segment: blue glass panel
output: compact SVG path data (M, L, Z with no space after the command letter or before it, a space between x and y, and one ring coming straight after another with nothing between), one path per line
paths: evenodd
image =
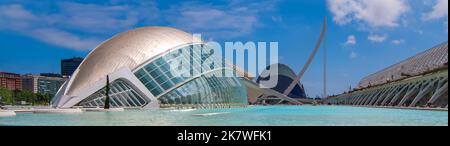
M155 78L156 82L159 84L161 84L169 80L165 75L160 75L159 77Z
M150 80L151 82L151 78L148 76L146 75L144 76L140 79L143 84L147 84Z
M180 83L184 80L183 79L182 77L175 77L171 79L173 83L174 82L176 84Z
M237 79L233 77L232 78L228 78L212 76L210 72L206 72L214 68L213 64L208 64L204 66L201 64L206 59L212 59L214 51L202 45L196 45L182 48L162 56L144 67L152 78L146 78L141 82L147 82L146 86L154 96L161 96L159 99L162 104L174 104L178 105L195 104L212 104L223 103L231 105L245 105L247 101L247 97L245 87L239 83L235 83ZM162 96L160 94L187 80L205 73L210 74L195 79L173 90ZM172 70L171 66L173 62L178 63L176 70ZM141 72L134 74L137 76L144 78ZM222 70L212 73L220 75L222 74ZM180 77L178 76L185 73L192 75Z
M159 96L163 91L159 88L153 88L155 89L151 90L151 93L155 96Z
M159 58L155 60L154 63L159 66L165 64L166 63L163 58Z
M166 72L170 71L170 66L167 64L163 64L165 65L160 66L160 68L162 72Z
M139 79L143 76L147 74L141 69L142 70L137 71L135 74L138 79Z
M148 88L146 89L152 89L158 87L158 84L157 84L152 80L150 81L146 84L144 85Z
M149 64L144 67L147 72L151 72L156 69L157 69L157 66L152 63Z
M166 82L160 85L166 90L169 89L174 85L169 81Z
M155 70L151 72L148 73L154 78L156 78L162 75L162 74L159 70Z

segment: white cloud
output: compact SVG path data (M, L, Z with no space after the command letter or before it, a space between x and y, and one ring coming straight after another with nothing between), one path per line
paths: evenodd
M402 15L409 11L409 5L406 0L328 0L328 8L334 15L333 19L337 24L344 25L353 22L362 22L367 24L373 27L395 27L399 25L398 22Z
M421 35L425 34L424 33L424 31L419 29L420 30L415 30L415 32Z
M108 33L122 31L134 27L138 22L146 20L156 20L159 16L159 11L155 4L151 0L146 2L136 3L129 3L123 4L121 3L109 5L85 4L70 2L63 2L59 3L60 12L50 17L50 19L71 28L73 28L84 31L100 33Z
M224 36L232 36L232 37L250 33L252 29L257 23L257 18L252 15L244 16L246 15L240 15L232 14L233 12L228 12L223 10L211 8L201 8L200 12L197 8L199 7L190 7L192 8L187 8L180 11L181 16L177 16L171 20L172 24L182 27L189 30L208 34L214 32L220 32Z
M346 41L345 45L355 45L357 43L356 38L354 35L351 35L347 37L347 41Z
M392 40L392 43L396 45L399 45L404 43L406 41L402 39L397 39L399 40Z
M283 21L283 17L279 16L273 16L271 17L272 21L277 22L282 22Z
M75 34L56 28L52 28L48 26L53 23L45 20L50 16L34 14L30 11L25 9L22 5L14 4L8 5L0 6L0 19L5 20L0 22L0 29L5 29L14 31L52 45L67 48L78 50L82 50L91 49L96 45L101 42L99 38L87 37L83 38L79 37Z
M250 34L255 28L263 25L260 19L261 15L266 12L272 11L276 1L231 1L226 5L219 5L205 4L193 2L187 2L180 5L174 5L171 9L167 11L169 17L168 18L169 23L177 27L197 33L201 33L209 36L213 36L217 38L231 38L238 37ZM195 8L191 6L195 4Z
M46 28L41 28L30 31L30 35L34 38L37 39L49 44L57 46L66 48L70 48L78 50L84 50L91 49L96 46L100 44L102 40L98 38L86 37L88 38L82 38L74 34L64 31L58 29Z
M10 5L0 5L0 21L0 29L15 29L20 30L31 26L30 22L38 21L38 17L28 11L24 9L22 5L14 4Z
M358 54L356 52L352 51L350 54L350 59L354 59L358 57Z
M162 9L158 8L155 1L136 1L110 0L101 4L95 4L61 1L57 1L50 5L37 6L30 10L29 4L6 4L0 5L0 30L14 31L18 33L52 45L59 46L65 48L79 50L88 50L94 48L100 41L112 36L114 34L128 30L138 26L147 25L156 25L160 24L172 26L194 33L201 33L207 36L213 36L216 38L231 38L243 36L250 34L256 27L265 26L259 18L265 16L264 13L274 11L278 0L262 1L253 0L243 1L233 0L215 5L198 1L189 1L178 4L170 5L169 8ZM275 20L282 21L281 16ZM267 15L269 19L274 15ZM66 38L66 42L61 40Z
M444 17L448 17L448 0L437 0L436 4L434 6L432 11L428 13L423 14L423 18L424 20L428 20L439 19Z
M156 19L158 16L150 11L156 11L154 6L150 3L141 2L136 4L119 4L105 5L87 4L68 2L55 2L55 10L49 11L34 11L30 9L26 9L22 4L12 4L0 6L0 29L11 30L23 35L28 36L48 44L65 48L79 50L89 50L93 48L110 35L125 30L130 29L136 25L139 21Z
M379 35L373 34L368 36L368 40L372 41L373 42L380 43L385 41L388 37L387 35Z
M7 18L18 20L32 20L37 18L32 14L24 9L22 5L17 4L13 4L11 5L6 5L0 6L1 11L0 12L0 16Z

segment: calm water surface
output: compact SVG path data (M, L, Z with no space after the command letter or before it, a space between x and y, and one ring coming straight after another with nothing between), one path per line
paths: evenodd
M246 108L197 110L169 110L165 109L153 110L127 110L124 112L86 112L78 114L19 114L13 117L0 118L0 126L367 126L448 126L448 112L412 110L390 109L367 108L338 106L255 106Z

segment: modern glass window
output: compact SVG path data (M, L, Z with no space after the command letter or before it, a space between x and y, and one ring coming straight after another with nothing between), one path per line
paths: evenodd
M135 72L135 76L139 79L154 96L158 98L162 106L174 107L195 105L200 106L242 106L247 104L247 95L246 88L237 77L221 77L225 71L231 72L233 71L223 68L217 68L213 65L202 65L206 59L214 59L213 56L214 50L209 48L204 45L199 44L185 47L172 51L157 58Z
M159 98L162 107L190 107L195 108L204 107L227 106L245 106L247 102L247 93L245 87L238 78L232 77L224 77L220 76L222 72L221 70L203 75L202 76L191 81L177 89L173 90Z
M110 84L110 103L111 107L142 107L146 105L150 102L150 99L144 97L140 95L128 84L124 81L120 80L116 80ZM100 107L104 106L104 102L106 97L106 93L105 88L103 88L82 101L77 105L79 106L90 107Z
M202 63L211 56L212 49L210 49L204 45L192 45L171 52L162 56L162 57L156 59L142 68L135 72L136 77L150 90L154 96L158 96L164 92L181 83L193 77L198 76L213 69L213 66L209 67L202 67L201 63ZM193 62L194 63L199 66L192 66ZM203 55L202 52L208 53ZM170 66L174 64L178 66ZM177 71L173 71L174 67Z

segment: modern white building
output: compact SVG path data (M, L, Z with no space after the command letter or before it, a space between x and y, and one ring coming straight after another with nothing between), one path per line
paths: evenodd
M418 54L398 63L384 69L380 71L370 75L362 79L359 84L359 88L365 88L370 86L374 86L401 79L407 76L415 76L423 73L432 70L440 68L448 63L448 41L438 45L425 51Z
M76 106L91 107L104 107L106 80L108 75L110 82L110 106L116 107L158 108L163 107L191 107L195 108L208 107L227 107L246 106L248 102L247 90L242 80L236 77L227 77L221 76L227 72L233 72L232 68L225 66L221 67L204 65L196 66L191 64L203 64L205 60L215 56L209 56L213 49L209 48L200 38L195 37L191 34L174 28L164 27L144 27L128 31L117 35L101 44L92 50L67 82L60 89L50 105L56 108L68 108ZM178 62L179 67L173 67L174 62Z
M448 41L418 54L364 78L360 82L359 87L360 88L334 97L330 97L326 102L333 104L359 106L386 106L408 108L424 107L431 108L448 108Z

